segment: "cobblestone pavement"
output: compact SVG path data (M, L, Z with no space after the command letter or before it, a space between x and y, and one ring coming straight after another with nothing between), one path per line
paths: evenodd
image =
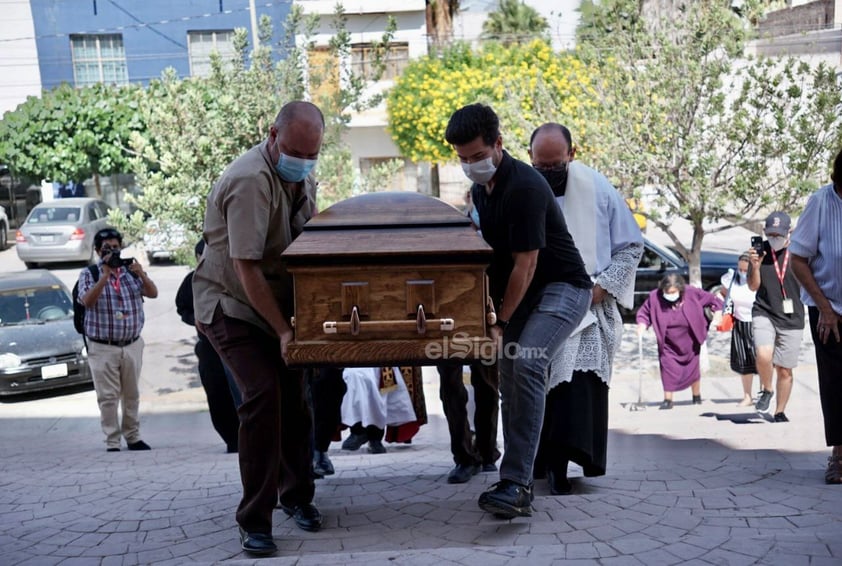
M424 372L430 421L409 445L387 445L389 453L345 452L335 442L329 451L338 473L317 483L316 503L325 517L325 527L318 533L301 532L281 511L275 514L274 535L281 552L260 564L450 564L491 566L497 564L725 564L842 565L842 487L822 483L826 456L814 365L806 343L788 412L791 423L773 423L768 415L735 406L742 395L738 377L727 370L727 335L711 338L710 369L702 383L703 406L691 406L689 391L676 395L677 406L671 411L656 410L662 397L652 337L646 337L642 362L634 335L627 331L611 392L611 423L608 476L582 479L580 470L572 469L574 494L563 497L550 496L545 482L537 482L533 517L501 522L478 509L477 496L498 478L494 473L480 474L465 485L449 485L444 481L451 464L447 433L438 398L435 372ZM93 392L0 405L0 563L7 565L255 563L239 549L233 516L240 494L237 456L227 454L211 427L199 388L188 394L144 396L141 405L143 438L153 446L152 452L105 453Z

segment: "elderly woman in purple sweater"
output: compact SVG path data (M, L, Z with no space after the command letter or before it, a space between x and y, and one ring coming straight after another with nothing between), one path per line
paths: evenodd
M700 385L700 349L707 336L709 324L704 312L705 306L721 313L723 302L711 293L686 284L682 276L678 274L669 274L662 279L657 289L653 290L638 311L636 317L638 334L642 334L648 327L652 327L657 338L661 376L664 392L664 400L659 408L663 410L673 408L673 393L691 387L693 404L701 404Z

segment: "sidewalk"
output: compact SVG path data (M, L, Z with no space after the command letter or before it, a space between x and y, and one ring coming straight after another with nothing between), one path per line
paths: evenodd
M499 478L493 473L480 474L465 485L449 485L444 481L451 466L447 430L438 396L435 370L424 368L429 422L409 445L387 445L389 453L343 452L335 442L329 452L338 473L317 482L316 503L325 517L324 529L317 533L302 532L279 510L275 515L274 534L281 551L274 558L253 560L239 550L234 516L240 492L237 456L227 454L211 427L200 389L171 395L146 393L141 404L143 438L153 446L152 452L104 452L93 391L41 401L0 404L0 555L2 564L238 564L449 564L490 566L498 564L741 564L821 565L842 564L842 487L823 484L826 456L815 372L807 352L796 374L788 423L773 423L764 415L735 406L741 395L739 378L722 367L720 336L711 343L711 371L702 381L703 406L691 406L689 391L677 394L673 411L658 411L662 391L648 341L642 371L635 338L627 331L611 393L611 425L608 476L586 479L573 469L574 495L550 497L546 482L537 482L533 517L502 522L482 512L475 503L480 493ZM638 383L642 383L643 410L631 410L639 396Z

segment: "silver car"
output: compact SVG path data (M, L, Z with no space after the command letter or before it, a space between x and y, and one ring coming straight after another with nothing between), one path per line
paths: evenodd
M75 329L71 295L64 284L50 272L44 269L0 274L0 398L11 395L69 387L75 385L90 384L92 379L83 338Z
M97 231L108 226L108 205L103 201L92 198L66 198L42 203L34 207L16 234L16 249L18 257L30 268L36 267L39 263L76 261L88 263L96 262L93 242L94 236Z

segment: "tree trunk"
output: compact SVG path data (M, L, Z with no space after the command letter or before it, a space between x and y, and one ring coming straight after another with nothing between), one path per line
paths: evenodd
M102 197L102 189L100 181L100 178L98 173L94 173L93 177L95 184L96 191L97 197L101 199Z
M430 173L430 193L432 197L440 198L440 183L439 168L438 164L431 164Z
M701 224L697 222L694 226L692 241L687 260L689 269L689 283L695 287L702 288L701 268L700 265L702 242L705 234Z

